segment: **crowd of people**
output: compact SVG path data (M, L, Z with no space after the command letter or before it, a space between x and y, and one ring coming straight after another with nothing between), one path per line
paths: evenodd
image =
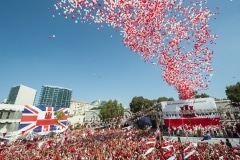
M232 146L230 141L226 138L226 142L221 141L213 144L206 141L190 142L192 141L183 141L180 137L176 140L169 136L162 136L160 130L149 127L147 128L141 129L133 127L124 127L126 128L117 127L115 128L106 128L96 129L86 128L75 130L68 129L61 133L56 133L52 135L42 136L36 134L27 136L23 139L18 139L12 142L2 142L0 146L0 160L175 160L184 160L182 159L197 160L219 159L228 160L240 160L240 150L238 147Z
M240 160L240 147L232 145L228 138L224 141L220 140L216 143L209 143L209 139L212 137L231 137L231 133L229 129L231 125L233 126L231 130L232 131L240 132L231 123L222 123L222 126L204 126L184 125L178 128L170 127L166 128L166 133L160 126L160 130L152 128L149 126L141 129L136 126L106 125L97 129L85 127L76 129L70 127L61 133L55 133L46 135L32 134L25 133L25 136L20 136L17 140L8 142L0 142L0 160L187 160L216 160L220 159L225 160ZM195 141L187 140L179 136L194 136L199 137L199 141ZM127 119L130 122L134 120L139 116L144 116L143 113L136 113ZM115 122L119 121L122 119L116 119ZM179 139L175 139L177 135Z
M240 138L240 125L239 121L225 121L218 125L211 125L207 126L195 125L189 125L185 124L176 128L177 127L168 127L168 129L165 133L166 135L168 134L174 136L180 135L181 136L195 136L199 137L203 135L208 131L209 131L212 137L219 138L225 137L226 138Z

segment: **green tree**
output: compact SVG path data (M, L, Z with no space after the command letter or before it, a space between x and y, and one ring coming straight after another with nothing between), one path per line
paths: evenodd
M172 98L163 97L159 97L157 100L158 103L164 101L173 101L175 100L171 97Z
M233 102L236 106L240 106L240 82L238 82L234 85L226 86L225 94L226 93L228 99L232 101L232 104Z
M195 96L195 98L206 98L211 97L205 93L198 94L196 91Z
M171 101L175 100L173 98L159 97L158 99L150 100L145 98L141 96L137 97L134 97L130 103L130 108L131 112L135 113L144 109L146 109L153 106L154 104L164 101Z
M158 111L162 111L162 107L160 102L167 101L174 101L174 98L170 97L171 98L164 97L160 97L156 100L153 100L156 107Z
M131 112L135 113L142 110L147 108L153 105L154 103L154 101L146 99L141 96L137 97L134 97L130 103L130 106L129 104Z
M109 100L109 101L105 103L105 104L101 106L101 109L99 115L102 120L104 120L114 118L121 116L125 115L124 114L124 109L121 103L119 105L117 100Z

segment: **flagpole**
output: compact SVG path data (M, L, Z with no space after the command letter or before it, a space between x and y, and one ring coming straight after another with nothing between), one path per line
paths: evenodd
M184 130L184 126L183 123L184 125L183 120L183 111L181 111L182 113L182 118L181 116L182 124L182 131L185 132Z

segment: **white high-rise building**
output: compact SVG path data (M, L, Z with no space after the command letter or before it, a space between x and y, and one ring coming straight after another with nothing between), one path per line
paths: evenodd
M33 105L36 97L37 90L34 89L23 85L19 85L12 87L10 91L9 95L7 99L7 104L25 105Z

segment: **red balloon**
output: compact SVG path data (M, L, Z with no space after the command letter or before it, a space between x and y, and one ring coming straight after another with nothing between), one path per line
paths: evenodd
M133 1L121 0L105 0L100 2L97 0L87 1L89 0L60 0L55 5L56 10L62 9L66 17L70 16L73 19L79 19L79 21L100 24L105 23L119 30L123 33L123 42L126 47L142 56L144 61L152 60L156 59L159 64L162 68L163 74L163 79L170 85L174 86L181 96L182 99L188 99L193 97L195 91L208 88L208 84L211 78L210 74L213 70L211 67L211 60L213 53L207 46L211 44L215 44L214 41L218 36L215 34L211 35L208 23L209 19L216 14L211 12L209 8L205 6L208 0L192 0L189 2L182 0L137 0Z

